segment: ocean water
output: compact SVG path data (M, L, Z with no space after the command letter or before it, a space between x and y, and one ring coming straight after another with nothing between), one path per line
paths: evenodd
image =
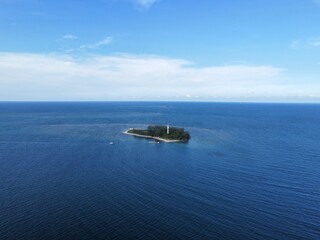
M140 102L136 103L0 103L0 240L63 239L73 240L91 239L274 239L320 239L320 105L266 104ZM186 128L193 138L186 144L149 144L147 140L122 134L128 127L144 127L150 124L168 124Z

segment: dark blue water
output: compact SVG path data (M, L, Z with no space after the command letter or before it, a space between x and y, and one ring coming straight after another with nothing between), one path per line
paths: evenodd
M0 103L0 239L10 240L25 239L67 239L71 240L92 239L286 239L320 239L320 105L247 104L189 103ZM170 124L186 128L191 133L192 139L188 144L148 144L148 140L135 138L121 133L129 127L143 127L149 124ZM110 145L110 140L116 144Z

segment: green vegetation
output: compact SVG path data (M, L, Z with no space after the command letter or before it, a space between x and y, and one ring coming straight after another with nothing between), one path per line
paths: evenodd
M182 128L170 127L169 130L169 134L167 134L167 126L150 125L146 130L132 129L129 130L128 133L139 134L139 135L162 138L167 140L171 140L188 141L190 138L190 134Z

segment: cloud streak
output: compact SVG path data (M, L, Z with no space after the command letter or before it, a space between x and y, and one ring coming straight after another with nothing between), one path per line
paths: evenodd
M320 38L312 38L310 39L309 39L308 43L312 46L316 47L320 47Z
M298 39L291 42L290 47L290 48L294 49L305 48L316 47L320 47L320 38L318 37L313 37L305 40Z
M159 0L135 0L136 4L137 4L142 7L146 9L150 8L151 6L157 2L161 1Z
M113 40L112 37L106 37L106 38L100 41L93 44L88 44L82 45L81 44L80 49L95 49L100 47L103 46L111 44L112 40Z
M78 39L78 37L72 34L67 34L62 37L62 38L66 40L74 40Z
M320 5L320 0L313 0L313 2Z
M184 60L154 56L118 55L102 56L93 56L82 59L76 59L66 55L19 54L15 53L0 53L0 100L177 100L181 99L196 100L219 100L228 99L232 100L247 99L265 99L278 97L282 98L307 95L320 96L320 88L307 89L284 85L282 81L286 70L270 66L238 65L199 67L194 67L192 63Z

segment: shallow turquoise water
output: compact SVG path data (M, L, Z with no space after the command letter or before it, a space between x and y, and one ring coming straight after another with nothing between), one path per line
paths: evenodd
M320 239L320 105L249 104L187 103L0 103L0 239ZM144 127L151 123L168 124L183 127L191 133L192 139L188 144L148 144L148 140L122 134L128 127ZM110 140L116 144L110 145Z

